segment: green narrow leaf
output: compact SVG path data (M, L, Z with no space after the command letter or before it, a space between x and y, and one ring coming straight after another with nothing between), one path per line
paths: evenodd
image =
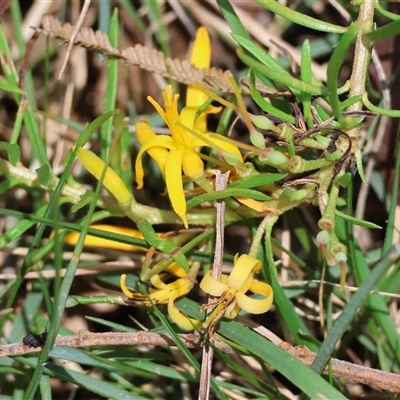
M292 21L294 23L316 30L329 33L341 33L345 32L346 28L341 26L332 24L324 21L319 20L294 10L281 4L275 0L255 0L256 2L264 7L273 13L279 15L285 19Z
M311 57L311 52L310 43L308 39L303 42L301 56L300 75L302 81L308 84L312 83ZM311 128L315 125L311 113L311 95L305 92L301 92L300 96L300 100L303 105L303 114L305 118L307 126Z
M238 17L229 0L217 0L217 3L223 16L225 21L227 22L233 33L237 34L250 39L250 36L246 29Z
M253 99L262 110L271 115L281 119L294 124L296 121L294 117L277 108L265 100L262 96L257 90L255 86L255 76L254 71L250 70L250 93Z
M248 56L242 51L238 50L237 53L238 57L248 66L252 68L259 73L269 78L276 82L278 82L294 91L302 91L319 96L327 95L327 89L323 86L317 86L308 84L279 71L268 67Z
M327 71L327 83L329 102L332 108L333 113L335 117L340 123L344 125L344 119L341 112L337 86L338 84L338 76L344 62L347 51L350 45L356 36L359 28L358 24L354 23L353 22L342 36L335 46L328 64Z
M1 142L0 143L0 150L4 150L7 152L10 163L14 166L15 166L19 163L21 153L19 145L15 143Z
M104 114L114 111L115 107L117 89L118 75L118 59L111 57L107 57L107 81L104 105ZM112 130L114 117L111 117L102 124L100 135L101 139L101 150L100 154L102 159L106 160L110 151L112 140ZM118 47L118 31L119 27L118 22L118 8L115 8L112 17L110 21L108 38L109 36L110 44L114 47Z
M400 32L400 20L396 20L365 34L364 36L373 42L377 42L391 38L397 36Z
M246 178L244 178L234 181L228 185L228 188L252 188L260 186L267 185L274 183L283 179L287 176L287 174L273 173L267 173L265 174L260 174Z
M22 94L23 92L19 87L14 85L14 84L7 81L8 80L0 79L0 90L2 90L14 93Z
M338 216L354 224L368 228L373 229L382 229L382 227L378 225L368 221L359 219L346 214L337 210L336 209L335 214Z
M370 102L368 97L368 93L367 92L363 95L362 100L363 98L363 103L367 109L380 115L382 115L394 118L400 118L400 110L390 110L386 109L376 106Z
M299 361L269 341L235 321L222 321L220 322L219 333L233 342L241 346L245 344L247 350L263 360L269 364L287 378L290 382L294 384L308 396L313 399L325 398L328 399L347 399L328 382Z

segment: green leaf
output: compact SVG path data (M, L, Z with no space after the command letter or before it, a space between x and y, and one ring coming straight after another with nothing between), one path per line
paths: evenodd
M233 182L228 185L228 188L248 188L248 189L264 185L268 185L281 180L285 178L288 174L272 173L267 173L265 174L260 174L253 176L240 179Z
M240 346L244 345L249 352L266 362L288 379L308 396L313 399L321 398L334 399L347 399L345 397L318 374L315 373L308 367L287 353L282 349L246 327L234 321L226 321L222 320L217 332Z
M308 84L279 71L268 67L248 56L242 51L238 50L237 52L238 56L245 64L261 74L276 82L278 82L294 91L302 91L319 96L325 95L327 94L327 90L325 86L317 86Z
M119 112L118 110L113 110L101 115L94 120L87 124L76 144L78 146L76 147L81 147L85 145L90 139L93 133L97 131L102 125L104 123L111 117Z
M253 99L262 110L271 115L286 121L294 124L296 121L294 117L277 108L265 100L255 87L255 76L254 71L250 70L250 93Z
M2 90L14 93L23 94L23 92L19 87L14 85L14 84L7 81L8 80L0 79L0 90Z
M400 256L400 245L395 245L370 272L367 265L359 273L355 270L357 281L359 287L357 291L346 305L328 333L311 367L320 374L324 368L341 337L351 322L359 312L359 308L364 305L377 312L373 313L379 318L382 324L384 317L389 317L383 298L376 296L369 296L370 292L382 279L392 264L398 260ZM399 354L399 341L397 333L393 336L388 330L390 324L384 323L385 327L380 325L387 335L391 345ZM361 264L367 264L356 259L356 253L353 245L350 243L350 249L351 261L356 268L360 268ZM389 336L394 337L390 340ZM364 257L360 254L361 258Z
M311 84L313 76L312 77L311 60L311 49L309 40L305 40L302 46L301 59L300 72L301 80L307 84ZM299 98L303 106L303 114L305 118L307 126L310 128L314 126L314 122L311 113L311 95L305 92L301 92Z
M181 267L187 271L189 270L189 265L187 260L184 254L173 244L167 240L162 238L156 234L151 224L147 220L142 220L137 223L137 227L140 231L147 242L152 246L161 251L165 254L170 255L172 259L178 263ZM149 279L152 275L148 276L147 274L149 271L141 271L141 279L145 281Z
M332 108L333 113L335 117L341 124L345 125L343 116L342 116L338 94L338 79L339 73L345 60L345 57L348 49L353 40L356 36L359 28L358 24L352 23L337 43L333 51L327 67L327 82L329 102Z
M4 150L7 152L10 163L14 166L15 166L19 163L21 153L19 145L15 143L1 142L0 143L0 150Z
M107 80L105 97L104 102L104 113L113 112L115 107L118 77L118 59L111 57L107 57ZM112 140L112 136L113 118L111 117L102 124L100 133L101 141L101 150L100 157L104 160L106 160L110 151ZM112 46L117 47L118 45L118 8L115 8L110 22L108 37Z
M383 26L378 28L373 31L369 32L364 35L365 37L373 42L377 42L388 39L393 37L393 38L399 34L400 34L400 20L395 20Z
M202 194L191 199L187 203L187 210L188 210L202 203L206 202L210 202L223 199L230 197L244 197L256 200L262 201L266 201L270 199L270 197L256 190L249 189L230 188L219 191L216 191Z
M329 33L342 33L347 29L344 27L319 20L294 10L281 4L275 0L254 0L259 4L273 13L279 15L285 19L289 20L299 25L307 27L316 30Z
M48 165L43 165L43 166L37 169L36 170L40 183L44 186L48 186L50 182L53 175L52 170Z
M363 95L362 100L363 98L363 103L367 109L376 113L380 115L382 115L394 118L400 118L400 110L390 110L386 109L376 106L369 101L368 97L368 93L367 92Z
M346 214L337 210L336 209L335 214L338 216L354 224L368 228L373 229L382 229L382 227L378 225L371 222L359 219Z

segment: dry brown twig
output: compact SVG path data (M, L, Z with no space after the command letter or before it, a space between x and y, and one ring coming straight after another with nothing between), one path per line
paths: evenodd
M95 333L86 330L82 330L73 336L58 336L55 342L55 346L64 346L76 348L86 348L96 346L137 346L142 345L165 346L175 346L175 342L169 335L143 331L135 332L117 332ZM390 391L394 393L400 394L400 375L386 372L332 358L331 360L333 376L350 380L381 389ZM288 342L281 342L279 347L306 365L310 366L315 358L315 353L303 346L293 347ZM40 352L40 348L31 347L21 343L15 343L0 346L0 357L12 357ZM200 348L204 345L203 338L195 332L190 334L179 334L179 337L188 348ZM214 337L214 343L215 347L224 352L230 354L238 352L217 337ZM327 369L324 372L328 373Z

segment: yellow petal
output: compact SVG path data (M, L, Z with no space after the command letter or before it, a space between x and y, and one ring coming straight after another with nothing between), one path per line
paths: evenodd
M250 274L254 272L258 273L261 267L261 262L257 259L251 256L244 254L239 257L228 279L228 286L237 290L240 291L246 283L247 280Z
M240 306L238 305L237 301L232 302L234 303L229 304L225 311L224 316L227 318L232 319L236 317L240 310Z
M273 291L271 286L266 283L262 282L255 282L251 285L250 289L253 293L258 294L265 297L262 299L258 299L252 298L248 296L241 292L237 293L236 297L238 306L245 311L249 313L256 314L261 314L267 312L271 307L273 300Z
M182 162L182 158L185 152L185 150L178 149L180 150L174 150L170 152L167 158L165 166L165 177L166 185L169 197L174 211L182 220L186 229L188 229L188 225L186 217L186 200L184 195L182 179L182 168L181 166Z
M173 263L169 265L165 271L166 272L168 272L173 275L180 278L186 277L187 273L178 263L174 262ZM191 265L191 262L189 262L189 265Z
M126 279L127 275L126 274L122 274L120 278L120 286L123 293L129 298L133 298L135 294L128 289L126 285Z
M143 187L144 169L143 171L142 157L143 153L155 147L163 147L167 149L173 148L174 146L173 140L170 136L162 135L157 135L151 138L143 144L136 158L135 165L135 176L138 187L139 190ZM160 171L165 175L164 174L164 170ZM164 168L165 170L165 163Z
M190 60L191 64L201 69L209 69L210 65L211 57L211 50L210 39L206 27L200 27L197 32L195 40L193 46L192 52ZM188 86L186 100L186 104L189 106L199 107L207 101L207 96L200 90L191 86Z
M193 178L198 177L203 174L204 170L204 166L203 162L196 151L192 150L194 151L186 151L183 156L182 159L182 167L184 174L188 177Z
M168 313L172 320L180 327L185 330L191 331L192 330L196 328L200 328L202 323L199 321L195 319L189 318L184 315L178 310L174 304L175 296L174 296L169 299L168 304Z
M103 182L104 186L114 195L120 205L127 205L132 199L131 195L121 178L110 167L106 166L105 162L92 152L81 147L79 147L77 151L76 155L78 159L85 168L98 180L99 180L103 173L103 171L106 167L106 171Z
M90 246L104 248L114 249L126 251L142 251L146 252L148 250L143 247L121 243L114 240L111 240L90 235L85 236L84 246ZM138 230L130 228L103 224L98 224L96 225L91 225L90 228L98 229L104 231L114 233L123 234L135 238L143 239L142 234ZM76 245L80 232L71 232L64 237L64 243L71 245Z
M239 196L235 197L239 202L256 211L261 213L262 212L267 212L265 211L277 213L277 210L270 207L267 207L263 202L248 198Z
M204 136L217 146L224 151L223 156L225 160L228 164L237 165L243 163L243 158L238 147L224 139L221 139L220 135L214 134L205 134Z
M226 292L229 288L227 284L223 282L218 281L212 277L212 271L208 271L204 276L199 286L204 292L210 295L217 297L222 296L224 292ZM227 280L226 276L224 280Z
M143 145L151 139L156 138L157 136L150 126L147 120L141 120L135 124L136 130L136 136L139 142ZM154 160L158 165L161 171L163 172L166 158L168 154L167 148L160 146L155 146L148 149L147 152Z

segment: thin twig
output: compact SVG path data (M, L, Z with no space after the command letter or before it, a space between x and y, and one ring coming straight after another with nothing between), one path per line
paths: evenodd
M398 394L400 393L400 374L390 373L356 364L336 359L331 359L332 367L332 374L337 377L354 381ZM282 342L279 347L302 362L304 365L311 366L315 358L316 354L303 346L292 347L288 342ZM329 374L329 368L325 367L324 373Z
M94 333L86 330L82 330L73 336L58 336L55 341L55 346L64 346L74 348L86 348L96 346L140 346L144 345L163 346L176 346L175 341L167 334L161 334L143 331L135 332L116 332ZM360 383L396 393L400 393L400 375L386 372L332 358L332 373L334 377L349 379ZM279 344L279 347L309 367L315 358L315 354L303 346L293 347L288 343L281 341L276 336L274 343ZM13 357L40 352L41 347L36 348L20 343L14 343L0 346L0 357ZM203 345L203 338L199 335L195 333L178 335L187 348L201 348ZM216 337L214 339L214 346L225 353L230 354L237 354L238 352L228 345ZM327 368L324 372L328 372Z
M216 227L216 238L214 262L213 263L212 277L219 281L221 278L221 273L224 250L224 230L225 224L224 220L225 210L225 202L220 200L216 202L216 212L217 216ZM214 352L212 347L206 342L203 347L201 372L199 388L199 400L208 400L210 391L211 372ZM216 177L215 190L223 190L226 188L229 177L229 171L223 174L218 169L216 172ZM208 300L209 304L213 302L214 298L210 296Z
M66 54L61 68L58 76L58 80L62 80L61 79L63 75L73 46L76 38L78 34L86 16L91 2L91 0L85 0L78 20L76 25L74 26L74 30L69 41Z

